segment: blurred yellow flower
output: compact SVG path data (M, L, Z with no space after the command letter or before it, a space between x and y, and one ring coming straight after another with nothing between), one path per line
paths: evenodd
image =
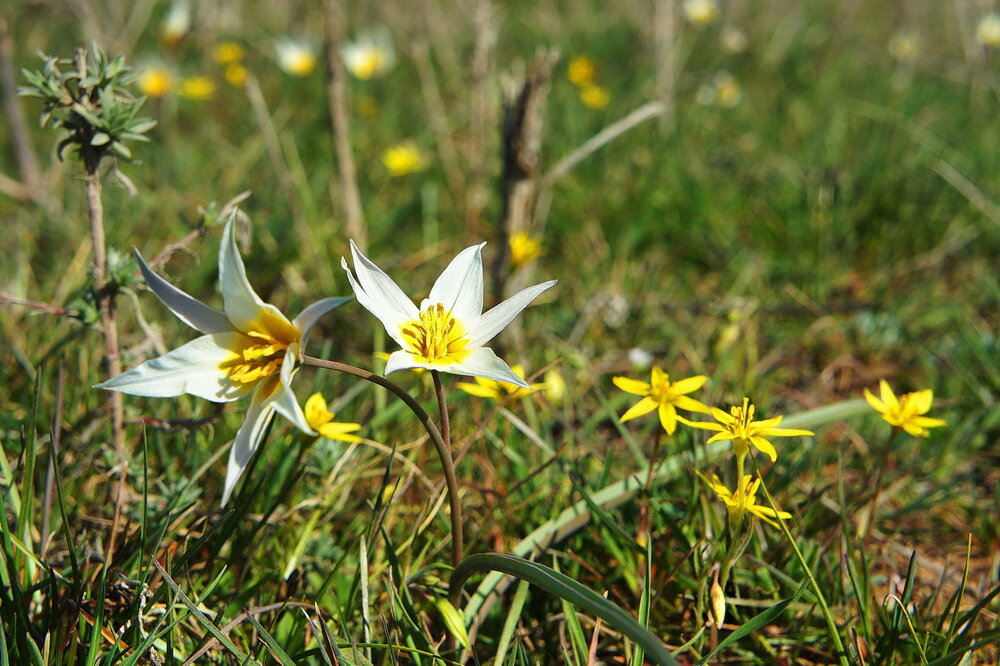
M1000 13L996 12L991 12L982 19L977 26L976 35L977 40L982 44L991 48L1000 48Z
M207 99L213 96L215 92L215 84L209 77L201 75L183 79L180 84L179 91L180 95L187 99L198 101Z
M396 61L391 35L387 29L383 27L359 35L355 41L345 44L341 50L341 56L346 69L354 76L361 80L366 80L380 76L390 69Z
M246 67L238 63L234 63L227 66L224 73L224 77L227 83L232 86L237 88L242 87L246 84L248 73Z
M661 424L667 433L671 435L675 432L678 420L677 408L695 412L708 412L709 408L700 402L684 395L702 388L708 378L700 375L672 382L668 374L655 365L652 369L650 383L619 376L613 378L613 383L621 390L644 397L621 416L619 421L624 422L657 410Z
M871 407L880 413L885 421L892 425L903 429L912 436L921 437L929 435L927 428L938 427L946 425L944 420L922 416L930 410L933 400L933 393L930 389L901 395L897 398L888 383L883 378L880 382L880 397L877 397L865 388L864 395Z
M425 166L425 161L418 147L413 142L405 142L387 149L382 155L381 160L392 176L398 177L422 170Z
M220 43L213 49L213 57L216 62L221 65L231 65L241 62L245 56L245 50L239 43L229 41Z
M316 51L314 46L304 40L285 38L278 41L275 45L275 49L279 66L286 72L292 75L301 77L309 74L315 69L317 62Z
M161 26L160 36L165 45L171 48L176 48L189 31L191 27L191 9L188 0L174 0L171 4Z
M530 235L524 232L514 232L509 239L510 263L515 267L520 267L528 264L542 255L542 246L541 239Z
M478 376L474 378L475 383L461 382L455 384L458 388L471 395L484 398L488 398L499 401L506 397L518 398L530 395L531 392L546 387L543 383L528 384L529 388L524 388L514 384L486 379ZM519 365L514 365L510 368L518 377L525 379L526 375L523 367Z
M567 78L575 85L581 87L589 85L594 83L596 76L596 66L593 60L589 57L585 55L578 55L571 59L567 68Z
M679 417L683 423L700 429L718 431L708 441L709 443L717 441L732 440L735 454L741 464L752 446L766 455L773 461L777 458L776 449L767 437L783 437L813 435L812 431L797 429L778 428L783 418L780 416L760 421L754 421L755 406L745 397L741 406L732 406L729 414L718 408L712 408L709 412L718 423L689 421Z
M139 75L137 80L137 84L143 95L152 98L159 98L169 93L174 88L174 78L172 73L166 68L162 66L153 66L143 70Z
M713 23L719 18L719 8L717 0L685 0L682 7L685 15L689 22L697 26L705 26Z
M327 404L321 393L315 393L307 399L303 410L308 425L322 436L332 440L337 440L349 442L362 442L361 438L351 433L361 429L362 425L355 423L342 423L333 421L334 414L327 410Z
M551 404L556 405L562 404L567 394L567 389L566 380L557 369L554 367L546 371L544 375L543 382L545 389L545 397Z
M888 44L888 51L891 56L898 61L903 62L911 62L915 60L918 54L920 42L917 34L911 31L904 31L894 34Z
M756 504L755 494L761 483L760 479L754 479L748 474L742 477L735 492L723 484L717 475L712 475L711 480L700 472L695 470L699 477L709 486L726 505L731 521L738 524L748 513L761 519L773 526L778 526L773 518L784 520L791 519L791 514L784 511L775 512L772 508Z
M610 93L602 86L592 84L584 86L580 89L579 96L584 105L593 109L600 109L606 107L610 101Z

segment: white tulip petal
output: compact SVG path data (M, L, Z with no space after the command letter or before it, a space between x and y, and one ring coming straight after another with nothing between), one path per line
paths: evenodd
M283 416L298 428L307 434L313 436L318 435L309 425L303 411L290 386L292 377L296 370L295 361L296 351L290 348L284 359L280 374L280 381L274 386L270 395L259 397L263 402ZM270 386L262 386L262 391L266 388L270 389Z
M300 332L301 336L300 343L302 352L304 353L309 334L319 318L331 310L351 300L351 297L334 297L320 300L312 304L306 308L294 319L292 323Z
M227 504L236 485L250 461L261 440L274 411L262 401L258 401L255 396L233 443L230 453L221 504L223 507Z
M389 355L384 370L384 374L387 375L395 371L415 368L420 367L427 367L427 365L421 363L410 353L404 350L399 350Z
M241 334L233 332L202 336L160 357L149 360L137 367L95 386L134 395L153 397L173 397L186 393L215 402L229 402L245 396L252 387L232 381L220 367L222 363L232 358L237 338Z
M233 330L232 325L224 313L206 305L168 282L152 270L146 263L138 251L133 252L148 286L167 308L187 325L205 334L210 334L228 332Z
M391 354L386 364L385 371L386 375L399 370L422 368L459 375L474 376L517 385L527 389L531 389L524 379L515 374L511 368L490 349L485 347L481 347L471 351L461 363L426 363L417 360L415 356L405 351L398 351Z
M460 321L471 321L482 315L484 283L482 249L486 243L466 248L455 257L437 279L431 290L427 300L432 303L442 303Z
M477 320L469 323L469 330L467 335L470 346L477 347L484 344L493 338L539 295L556 284L556 279L524 289L481 315Z
M266 304L256 293L248 281L244 264L236 244L235 233L235 216L231 216L226 223L221 244L219 258L219 280L224 302L225 314L236 329L244 332L252 330ZM281 313L270 305L275 312Z
M419 317L419 312L416 307L387 275L360 253L352 241L351 246L357 279L343 257L341 263L347 275L358 302L381 321L392 338L402 346L404 342L399 329L401 325Z

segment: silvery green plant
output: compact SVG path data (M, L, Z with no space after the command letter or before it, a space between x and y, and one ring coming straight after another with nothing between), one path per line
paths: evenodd
M145 99L133 95L129 89L136 75L121 56L110 57L95 44L89 50L81 48L72 59L40 54L44 64L39 71L21 70L29 85L19 87L19 95L41 99L44 106L39 118L41 126L51 125L64 131L66 135L59 143L57 151L61 159L66 148L74 147L89 171L95 170L103 157L112 154L128 159L132 155L128 142L148 141L147 134L157 121L137 115Z
M80 47L72 59L42 55L43 65L40 71L21 70L28 84L19 88L19 96L39 98L44 105L39 119L42 127L51 126L64 132L57 148L57 154L61 160L66 149L72 147L83 163L89 226L93 250L93 284L89 301L99 321L104 339L104 356L102 364L111 377L121 374L115 315L115 297L121 286L122 262L117 254L106 249L99 166L105 157L131 159L130 142L148 141L147 133L156 125L154 120L138 115L145 98L134 96L128 87L136 77L122 56L110 57L95 44L88 50ZM109 401L114 448L123 459L125 452L124 408L120 396L115 393ZM126 187L134 189L129 180L113 167L113 172Z

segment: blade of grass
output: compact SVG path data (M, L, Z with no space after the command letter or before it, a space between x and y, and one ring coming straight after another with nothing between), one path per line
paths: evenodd
M676 666L677 662L670 654L660 640L623 610L580 583L546 566L514 556L495 554L477 554L463 560L453 573L451 584L453 588L460 588L470 575L482 571L499 572L526 580L559 597L572 603L588 613L600 617L610 626L642 646L652 661L660 666Z
M518 584L512 599L511 606L506 617L498 640L494 663L499 664L503 663L506 654L514 634L516 630L519 619L526 600L529 587L528 581L520 580Z

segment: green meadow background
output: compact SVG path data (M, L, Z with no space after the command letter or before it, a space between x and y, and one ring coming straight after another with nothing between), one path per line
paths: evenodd
M176 85L143 107L158 123L129 159L102 167L106 241L131 276L130 248L150 257L184 240L159 270L173 283L217 308L218 208L249 189L243 252L250 281L265 300L292 314L321 297L351 295L339 258L348 253L344 198L331 125L324 25L336 9L334 32L349 40L383 25L392 35L397 62L378 78L345 78L351 142L371 258L418 301L458 250L486 240L487 295L496 287L491 265L502 246L502 91L518 83L544 48L553 64L542 106L535 207L526 228L543 243L541 257L501 273L506 291L558 279L492 346L547 386L534 396L499 403L465 394L446 376L469 553L515 552L536 529L553 538L529 553L627 609L690 665L760 611L794 596L785 612L711 657L711 663L837 663L833 641L811 590L799 591L811 570L834 612L850 663L996 663L1000 442L1000 50L976 37L989 1L723 0L714 19L699 25L673 0L550 2L192 2L190 22L179 41L163 38L170 3L148 0L30 0L3 5L4 49L16 85L26 84L20 68L41 69L40 52L65 57L94 42L142 71L164 67ZM465 617L474 650L449 650L449 525L440 468L418 422L378 388L305 367L295 379L299 399L321 390L340 420L363 424L364 445L309 439L278 419L230 507L219 507L229 445L245 406L125 396L128 456L115 453L105 403L102 337L87 295L92 257L81 165L71 152L57 158L58 132L37 127L38 101L12 97L9 79L0 79L5 105L0 131L0 491L2 495L0 664L326 663L642 664L634 644L541 589L512 586L479 617ZM719 631L705 630L706 548L726 531L723 506L693 472L728 474L726 463L703 446L706 433L683 428L669 438L652 416L620 424L617 418L638 399L614 388L613 375L648 380L651 362L676 377L709 376L697 399L725 409L749 396L764 417L811 414L814 436L775 440L780 458L763 474L808 565L804 567L781 531L760 523L726 590L728 619ZM194 337L135 277L117 300L123 363L129 368ZM394 350L379 323L355 302L326 315L312 336L310 354L379 370L377 352ZM858 398L882 378L900 393L933 388L933 416L948 422L922 439L897 434ZM603 130L663 95L664 52L672 63L666 113L631 126L554 180L551 169ZM316 69L296 77L279 67L274 44L289 36L316 48ZM586 105L566 68L580 55L591 59L607 105ZM212 54L223 41L241 44L249 83L234 87ZM410 142L419 150L424 168L395 176L382 160L388 149ZM391 376L437 413L427 376L409 372ZM206 100L182 96L180 81L205 76L215 88ZM589 519L577 529L560 531L560 513L574 506ZM28 147L17 146L14 105L26 119ZM616 495L616 484L634 473L643 487ZM36 182L25 173L26 149L39 165ZM809 411L844 402L833 419Z

